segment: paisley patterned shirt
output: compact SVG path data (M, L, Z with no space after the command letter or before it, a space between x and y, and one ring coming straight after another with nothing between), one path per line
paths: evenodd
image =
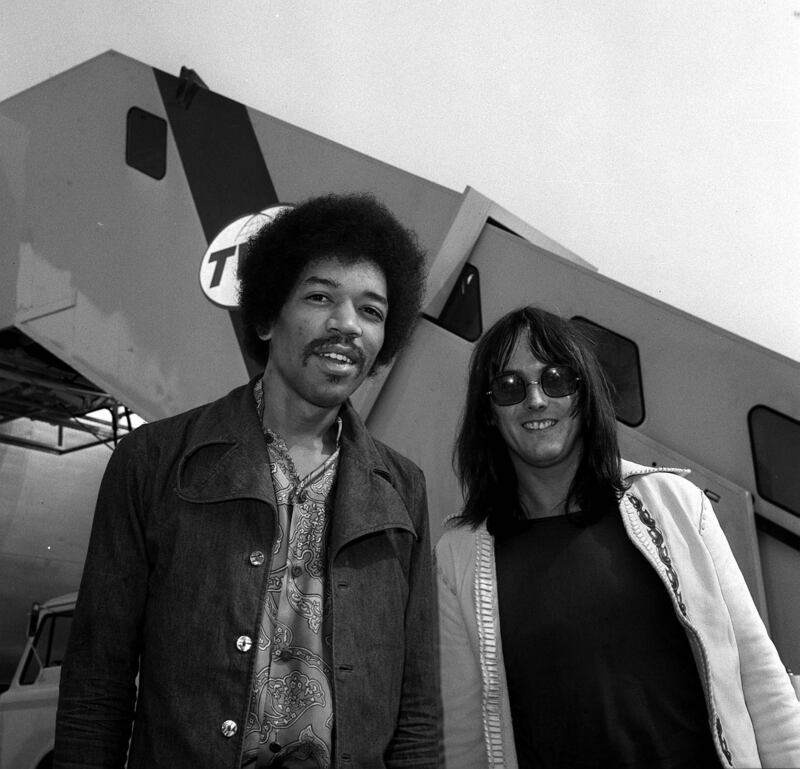
M294 759L306 766L327 769L331 764L331 740L333 721L331 666L332 657L331 636L325 605L329 598L325 569L327 530L338 463L341 422L339 418L335 452L302 480L298 475L284 440L268 428L264 429L277 505L277 529L272 555L265 609L257 640L256 661L244 738L243 766L283 766L285 761ZM254 391L260 420L263 414L263 388L259 380Z

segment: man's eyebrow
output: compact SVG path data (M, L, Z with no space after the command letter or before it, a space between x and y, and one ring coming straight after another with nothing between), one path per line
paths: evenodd
M328 286L332 288L341 288L341 283L330 278L311 275L304 280L304 284L312 284L316 283L321 284Z
M379 303L388 306L388 299L382 294L376 292L370 291L366 291L364 294L365 297L371 301Z
M319 284L330 288L337 289L342 287L341 283L333 279L326 277L310 275L303 281L304 285L310 285ZM372 291L367 291L363 294L368 299L388 306L388 301L387 297L380 293Z

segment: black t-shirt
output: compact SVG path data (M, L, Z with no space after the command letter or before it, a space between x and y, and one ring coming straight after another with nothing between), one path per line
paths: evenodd
M702 687L686 634L675 614L665 584L627 536L619 515L612 512L590 526L578 526L562 516L521 522L495 537L501 637L520 769L578 767L582 769L614 767L661 769L720 767L714 747Z

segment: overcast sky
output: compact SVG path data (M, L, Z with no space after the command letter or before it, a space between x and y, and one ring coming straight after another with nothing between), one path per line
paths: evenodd
M295 0L229 0L217 4L195 0L3 0L0 9L0 101L110 48L176 75L183 64L194 68L214 91L461 192L468 184L597 266L602 273L799 361L800 355L800 2L737 0L659 0L462 2L408 0L306 1Z

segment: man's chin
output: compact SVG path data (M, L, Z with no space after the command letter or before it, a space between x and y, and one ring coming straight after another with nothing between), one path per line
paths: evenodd
M339 377L331 375L327 379L328 387L318 388L314 396L313 402L317 405L323 408L331 408L342 405L351 395L356 392L363 382L366 377L360 377L357 382L349 381L344 377Z

